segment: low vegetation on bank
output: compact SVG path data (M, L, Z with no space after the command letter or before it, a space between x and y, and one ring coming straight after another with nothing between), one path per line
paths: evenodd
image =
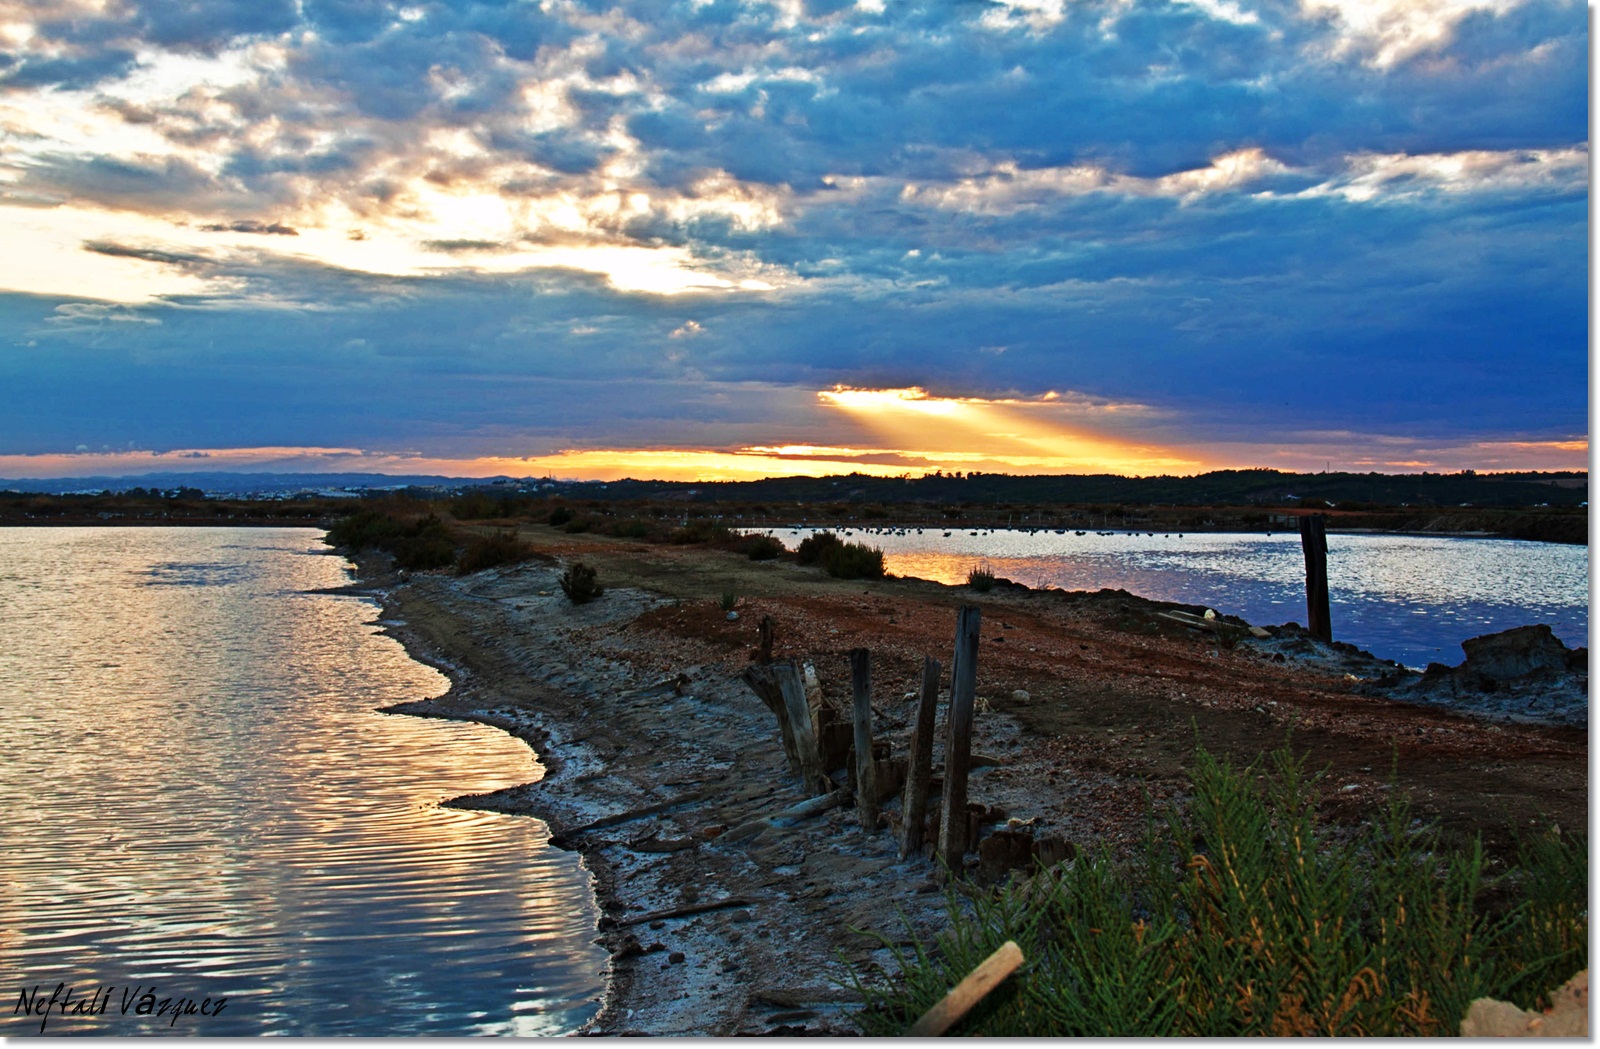
M1352 831L1318 822L1316 777L1285 751L1243 769L1199 751L1193 763L1191 802L1151 822L1143 861L1127 864L1093 854L990 893L949 897L950 927L936 942L903 948L883 934L901 973L856 970L865 1005L857 1020L867 1035L898 1035L1008 939L1022 947L1026 963L951 1033L998 1036L1436 1036L1456 1034L1470 1001L1487 996L1531 1007L1587 964L1587 841L1556 829L1524 842L1511 869L1491 877L1480 845L1449 849L1436 831L1414 820L1399 790L1372 822Z

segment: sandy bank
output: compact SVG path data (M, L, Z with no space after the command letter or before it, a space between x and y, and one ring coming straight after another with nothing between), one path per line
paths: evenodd
M725 833L806 798L786 768L773 716L739 680L763 614L777 622L777 655L811 661L831 696L848 695L848 649L872 649L876 732L903 755L923 654L948 662L957 604L975 600L983 609L976 749L995 763L975 772L970 793L996 823L1010 817L1075 849L1132 845L1141 830L1145 797L1179 797L1195 742L1244 760L1281 745L1292 726L1294 746L1328 769L1328 811L1333 818L1355 818L1383 792L1392 764L1420 810L1463 832L1483 831L1493 846L1515 826L1586 820L1586 735L1581 730L1493 724L1358 694L1348 669L1306 667L1242 645L1227 646L1156 614L1164 608L1126 595L1075 595L999 589L984 596L914 580L844 583L787 563L758 564L715 551L653 547L529 528L526 535L552 554L596 564L609 591L595 603L575 608L560 594L557 566L533 563L462 578L422 573L402 582L364 573L387 592L386 616L404 623L391 631L415 654L450 672L454 688L438 700L398 708L416 714L474 718L499 725L534 744L550 772L542 781L462 803L545 818L564 845L581 851L596 880L611 961L607 1002L594 1031L699 1034L850 1031L841 958L887 965L888 952L854 929L874 929L899 939L937 929L944 909L927 859L896 856L897 803L886 805L886 827L869 836L846 808L745 836ZM740 618L730 622L712 599L726 589L741 594Z

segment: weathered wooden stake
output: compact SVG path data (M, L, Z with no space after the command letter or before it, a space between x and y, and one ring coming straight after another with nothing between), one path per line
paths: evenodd
M919 853L924 846L924 833L932 765L932 747L941 667L938 661L930 657L925 657L917 715L911 738L907 777L902 797L902 837L900 856L906 858Z
M977 656L981 615L978 606L964 605L959 609L952 672L951 698L947 718L943 787L938 854L953 875L961 870L963 856L969 847L967 781L969 769L977 667Z
M852 677L854 735L858 814L863 830L870 834L876 831L878 818L877 792L872 740L872 726L870 652L864 648L851 649L850 658Z
M772 651L774 640L775 625L771 615L763 615L758 627L758 651L755 663L760 666L769 666L772 661Z
M1327 545L1325 528L1326 516L1321 514L1300 516L1299 523L1306 569L1306 589L1308 609L1308 629L1312 635L1325 641L1332 641L1327 572Z
M774 664L791 731L798 753L803 781L807 790L819 794L832 790L833 786L823 767L807 704L803 678L799 669L791 663Z

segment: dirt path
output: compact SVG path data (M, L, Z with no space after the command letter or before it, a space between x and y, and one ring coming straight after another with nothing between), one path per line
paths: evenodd
M1143 829L1144 799L1180 797L1195 743L1242 761L1291 742L1317 768L1328 767L1328 813L1353 820L1383 797L1392 767L1421 812L1498 847L1514 829L1555 821L1570 828L1587 822L1587 742L1584 730L1491 725L1356 694L1346 676L1280 662L1244 643L1230 648L1154 614L1163 607L1122 594L1078 595L1000 588L986 595L911 579L844 583L807 568L687 547L659 547L532 527L524 533L546 553L595 565L608 592L593 604L574 608L559 592L559 565L534 563L463 578L421 573L389 589L388 611L408 648L452 673L453 691L408 712L489 720L529 740L550 770L542 782L464 803L545 817L564 846L581 850L595 879L612 960L607 1004L595 1031L746 1035L774 1030L847 1033L845 973L836 958L888 965L882 944L852 929L872 929L897 938L938 928L943 905L926 858L898 859L890 827L868 836L848 809L750 833L749 821L778 812L806 797L787 772L773 716L737 678L755 646L757 621L770 614L777 625L777 655L812 661L828 695L848 696L848 650L872 649L876 732L903 755L923 655L948 663L957 605L969 601L982 607L976 750L995 761L973 775L971 799L1076 848L1132 845ZM730 622L715 601L725 592L739 596L739 618Z

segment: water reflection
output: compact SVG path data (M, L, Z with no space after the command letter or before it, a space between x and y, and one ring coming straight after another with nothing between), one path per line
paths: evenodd
M1569 647L1588 643L1588 549L1582 546L1446 536L1329 535L1330 600L1336 637L1414 667L1437 661L1455 664L1463 658L1459 643L1466 638L1531 623L1547 623ZM1257 624L1305 623L1304 564L1298 534L1126 533L984 530L856 530L845 538L883 548L888 572L954 584L965 583L968 572L982 561L999 576L1030 586L1082 590L1118 588L1149 598L1207 605ZM791 548L814 530L773 530Z
M0 529L0 754L0 815L9 827L0 865L0 938L12 977L30 986L157 986L163 995L228 996L225 1012L212 1019L184 1018L175 1026L119 1015L116 1003L96 1022L51 1019L50 1032L241 1034L553 1034L571 1031L594 1013L604 955L590 943L595 923L587 877L573 856L546 847L548 831L539 821L438 808L441 800L533 780L540 772L526 746L487 727L379 715L374 707L444 691L445 680L376 632L371 604L304 591L346 582L342 561L326 556L310 530Z

